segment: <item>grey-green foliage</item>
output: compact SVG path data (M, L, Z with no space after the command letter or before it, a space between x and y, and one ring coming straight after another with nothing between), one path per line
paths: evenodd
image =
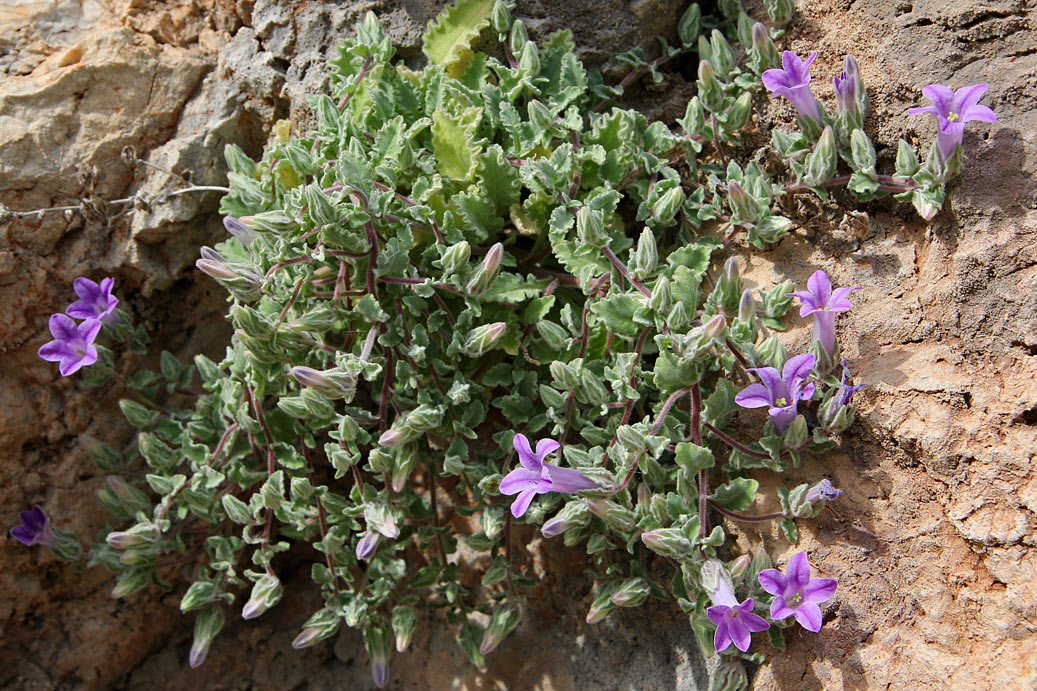
M768 422L762 440L734 448L693 425L692 406L703 422L736 438L734 393L747 382L744 366L781 366L786 354L772 334L791 305L788 282L752 297L733 266L717 273L722 239L702 230L708 221L729 221L759 247L779 239L793 223L773 210L778 188L758 160L720 162L738 147L761 72L774 57L769 39L752 44L752 26L737 2L723 5L734 18L718 24L743 36L731 42L693 7L681 23L682 48L666 48L664 58L697 49L715 60L708 107L696 96L676 128L601 100L619 96L579 62L569 30L535 46L506 3L463 0L440 21L425 48L433 62L418 72L395 62L389 36L371 14L334 59L330 93L314 96L315 130L294 133L282 122L259 162L228 146L231 191L221 210L240 219L256 236L248 245L235 237L206 252L207 271L228 288L234 336L222 362L195 358L205 390L191 410L163 413L128 400L122 409L141 430L139 449L158 506L120 508L150 540L97 548L94 558L121 573L117 593L128 594L188 563L194 578L182 608L204 612L199 659L224 620L217 614L248 592L242 616L257 617L283 597L278 555L298 542L311 544L312 576L326 603L303 622L295 646L312 645L345 624L362 630L382 675L392 630L399 651L409 644L417 607L441 611L476 665L516 627L532 576L515 565L508 500L497 492L501 478L517 464L511 441L516 432L561 440L560 464L579 469L602 488L583 497L540 494L521 521L537 525L561 510L565 544L586 546L589 573L599 582L589 619L654 598L675 598L708 643L707 595L696 578L704 560L717 558L727 538L722 526L702 524L698 507L707 498L733 511L751 507L759 485L745 475L755 468L785 469L803 448L825 449L825 434L797 423L791 446ZM482 26L498 31L507 59L469 51L466 43ZM461 578L459 542L482 555L486 568L477 579ZM162 376L186 387L192 375L163 355ZM649 547L675 566L644 569ZM630 56L634 68L650 74L659 65ZM489 632L479 628L474 612L491 615ZM818 379L818 400L838 382Z

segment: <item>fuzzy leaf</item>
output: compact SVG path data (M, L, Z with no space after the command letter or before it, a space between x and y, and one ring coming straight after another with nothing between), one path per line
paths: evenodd
M455 4L444 11L429 26L424 36L422 50L431 64L449 67L461 60L470 52L470 46L481 30L489 25L491 13L496 0L460 0Z

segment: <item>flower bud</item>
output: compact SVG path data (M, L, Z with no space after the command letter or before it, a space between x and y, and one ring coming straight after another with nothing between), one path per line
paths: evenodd
M712 60L717 74L722 78L726 80L730 77L735 68L735 59L733 51L724 34L717 29L713 29L710 36L710 43L712 51Z
M739 321L747 323L752 322L756 314L756 303L751 289L744 290L739 304L738 317Z
M832 126L826 126L812 152L806 156L803 182L812 187L819 186L831 179L835 175L838 159L835 136Z
M833 77L833 83L836 96L837 110L841 113L848 113L855 116L857 110L857 103L856 94L857 88L855 78L843 72L839 75Z
M355 392L356 382L355 377L351 378L336 369L325 372L319 371L309 367L301 366L296 366L289 369L289 374L301 384L312 388L325 395L332 398L344 397Z
M515 603L505 602L495 607L488 625L484 633L479 650L481 654L485 655L491 652L517 627L521 620L521 611Z
M157 542L159 535L158 531L153 525L147 524L139 524L134 526L129 531L113 532L109 533L106 537L106 542L112 547L116 549L127 549L133 547L140 547L149 546Z
M535 77L540 74L541 67L541 63L538 50L536 44L528 40L522 48L518 63L519 69L529 77Z
M787 358L787 354L783 344L778 340L777 336L773 334L754 348L757 362L753 363L759 366L770 366L780 370Z
M853 55L849 54L844 59L843 73L849 78L853 80L855 88L856 110L861 124L866 119L869 111L868 97L860 71L859 66Z
M491 14L491 24L496 32L502 36L507 32L512 20L510 9L506 2L495 2Z
M392 511L384 501L368 501L364 507L364 516L369 529L376 531L385 537L393 539L399 536L399 529L395 521Z
M717 314L706 323L703 328L703 332L706 337L714 341L719 339L722 335L727 326L726 319L723 314Z
M227 263L223 256L210 247L206 246L202 246L200 250L201 258L220 263Z
M325 608L317 612L308 619L299 635L292 642L293 648L300 649L308 647L319 641L331 636L338 628L340 620L334 608Z
M370 529L358 542L356 548L356 557L360 560L367 560L374 554L382 536L376 531Z
M636 517L634 512L614 502L602 499L592 499L585 499L589 511L602 519L612 529L623 532L633 530L636 523Z
M735 180L728 181L729 205L732 211L732 216L731 220L733 224L746 223L753 223L757 220L759 213L758 205L755 199Z
M255 234L239 220L231 215L223 218L224 225L227 231L232 235L236 237L246 246L255 240Z
M282 210L274 210L259 213L251 216L240 217L239 221L251 231L270 232L280 234L296 229L299 225Z
M587 206L583 206L577 211L576 218L577 236L580 242L589 247L603 247L606 239L601 212L593 209Z
M589 624L594 624L601 621L614 611L618 607L611 600L611 596L614 591L610 589L608 590L603 589L595 599L590 608L585 621Z
M443 406L435 406L428 404L422 404L406 414L407 426L414 431L419 433L429 431L439 427L445 410Z
M569 333L563 327L556 323L545 319L536 322L535 330L539 337L542 338L549 347L554 350L562 350L566 349L571 340Z
M693 553L692 543L686 536L682 530L675 528L662 528L642 533L641 538L643 543L653 551L662 556L674 559L684 559Z
M670 330L679 330L686 326L690 320L687 310L683 302L677 302L671 309L666 322Z
M509 40L509 47L514 55L520 54L524 46L528 41L527 31L523 22L520 19L512 24Z
M387 430L380 436L378 441L379 445L387 447L396 447L403 443L406 439L406 435L399 428L391 428Z
M612 603L620 607L633 607L641 605L647 598L650 593L650 587L647 581L642 578L632 578L623 582L620 586L618 590L611 595L610 599Z
M586 502L579 500L570 501L552 518L545 522L541 529L542 535L546 538L550 538L566 532L569 528L586 526L590 520L590 512Z
M652 220L658 225L664 227L671 225L685 201L686 197L685 193L682 187L678 185L671 188L661 195L651 209Z
M756 61L757 71L761 73L766 70L779 67L781 63L781 57L766 27L762 23L756 22L752 28L752 53Z
M495 322L490 324L484 325L477 327L471 331L465 343L464 350L471 357L479 357L494 347L507 330L507 325L503 322Z
M150 581L150 575L153 569L149 568L129 568L122 572L118 578L116 585L111 593L112 597L118 599L125 597L147 586Z
M391 624L395 639L396 650L401 653L404 652L410 643L417 624L417 620L415 611L411 606L401 605L394 608L392 613Z
M581 371L579 392L582 400L592 405L603 405L608 399L608 393L598 376L588 369L585 369Z
M382 688L387 684L389 676L388 662L391 652L390 634L388 626L381 619L373 619L364 629L364 641L371 664L372 678L376 687Z
M108 490L115 496L125 509L131 516L141 511L147 512L152 508L152 503L146 494L140 490L133 487L117 476L109 476L106 481Z
M471 253L471 249L468 241L461 241L445 250L439 261L443 269L445 275L450 276L460 273L467 266Z
M242 609L242 619L250 619L260 616L269 608L276 605L280 601L283 591L281 583L277 577L269 573L261 576L255 583L252 589L250 598Z
M399 448L393 456L394 460L390 477L391 484L393 491L398 493L402 491L416 463L417 457L417 450L415 444L408 444Z
M740 583L744 577L751 563L751 557L747 554L743 554L732 561L728 567L729 572L732 578L735 583Z
M860 129L854 129L851 135L851 158L853 162L853 166L855 170L866 174L870 173L874 175L876 162L876 153L873 144L868 136Z
M697 86L699 99L706 110L715 113L721 109L724 97L722 84L718 81L712 64L707 58L699 61ZM700 45L703 41L703 37L700 37Z
M491 276L496 274L500 266L503 254L503 247L502 243L498 242L491 247L485 256L482 265L485 271Z
M191 668L198 668L205 660L212 642L223 626L224 620L222 611L218 605L212 605L200 612L196 618L192 645L189 657L189 664Z
M238 274L233 271L223 262L203 258L196 260L196 267L204 273L218 280L233 280L239 278Z

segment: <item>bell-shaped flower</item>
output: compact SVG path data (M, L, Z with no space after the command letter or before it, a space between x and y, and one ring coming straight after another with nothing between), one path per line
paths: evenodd
M738 650L746 653L751 643L751 633L769 629L770 625L765 619L753 613L754 601L750 598L739 604L726 578L720 578L716 589L712 594L714 605L706 610L707 617L717 626L714 638L714 646L718 653L724 651L733 643Z
M11 530L11 535L24 545L29 546L39 544L51 546L56 543L57 537L51 528L47 517L39 506L34 506L31 510L19 513L20 524Z
M99 354L93 343L103 323L96 319L87 319L77 325L71 318L64 314L55 314L50 317L49 328L54 340L43 345L38 351L39 357L46 361L59 362L59 371L62 376L69 376L85 366L95 364Z
M822 616L819 605L833 597L837 586L837 580L831 579L810 577L810 566L805 552L799 552L790 559L787 568L787 574L783 574L775 569L767 569L759 573L758 579L764 590L775 596L771 606L771 618L777 620L783 619L793 616L805 629L816 633L822 626Z
M771 367L755 368L747 371L754 372L763 383L750 385L737 394L735 403L746 408L768 407L777 432L782 433L791 421L796 417L798 401L812 398L815 388L814 383L807 383L804 387L803 382L810 374L816 363L816 358L811 354L805 353L790 358L785 364L781 373Z
M809 67L818 55L817 51L812 52L805 61L790 51L784 51L782 58L783 68L766 70L762 76L762 80L767 89L775 96L783 96L789 99L803 117L820 124L823 119L823 112L810 87Z
M596 484L576 470L556 467L547 463L543 460L560 448L560 443L551 439L543 439L538 442L534 453L526 436L522 434L515 434L513 445L518 454L521 467L515 468L500 483L500 493L506 495L518 495L512 504L511 509L513 516L517 518L525 514L534 496L551 492L564 492L569 493L596 488Z
M997 122L997 117L992 108L977 103L988 88L987 83L963 87L955 91L942 84L933 84L923 88L922 92L934 105L911 108L908 112L912 115L932 114L938 121L937 150L944 161L949 160L962 141L965 123L974 120L989 122Z
M787 295L799 298L801 302L800 317L814 316L814 336L829 355L834 356L836 343L835 336L835 319L836 313L850 310L853 306L847 297L851 291L862 289L858 286L833 289L830 279L823 270L818 270L808 280L808 290L790 293Z
M66 311L68 315L77 319L96 319L106 324L111 324L118 318L115 309L120 300L111 294L114 283L114 279L110 277L103 278L99 284L89 279L81 277L76 279L73 284L74 291L80 299L69 306Z

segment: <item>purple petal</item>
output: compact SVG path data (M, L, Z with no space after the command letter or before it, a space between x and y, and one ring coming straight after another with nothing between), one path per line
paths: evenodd
M782 380L784 384L786 393L794 387L794 382L803 380L809 375L816 365L816 359L814 355L809 353L804 353L791 358L785 363L782 373Z
M102 288L96 282L87 278L81 277L75 279L73 283L74 291L84 302L97 303L102 301Z
M832 295L829 305L829 310L834 312L845 311L852 309L853 305L848 299L848 295L853 291L862 289L859 285L854 287L843 287L835 289Z
M815 390L815 385L812 383L808 383L801 391L797 385L797 393L792 397L797 401L804 400L808 400L813 397Z
M779 596L772 601L770 615L772 619L777 620L785 619L795 614L795 610L788 608L786 602L783 597Z
M988 122L997 122L997 117L993 110L987 106L983 105L973 105L967 110L961 113L961 117L964 122L976 120Z
M785 387L780 375L776 369L771 367L749 369L749 371L755 373L761 380L769 395L769 400L771 404L779 398L787 397Z
M819 304L813 293L806 291L797 291L786 295L798 298L801 301L800 316L805 317L822 308L823 305Z
M501 481L499 489L500 493L506 495L513 495L530 489L534 489L540 484L541 472L523 468L517 468L513 470Z
M818 304L826 306L830 303L832 290L832 286L829 276L822 270L817 270L808 280L808 289L814 296Z
M730 609L730 607L725 605L715 605L708 608L707 609L706 613L711 622L719 627L723 621L727 613Z
M531 471L539 471L541 463L539 459L532 451L528 438L523 434L519 433L514 436L513 442L513 446L518 454L521 465Z
M77 319L81 319L96 318L101 311L95 303L82 300L69 304L66 310L66 314Z
M71 350L65 341L55 340L45 344L38 349L38 355L41 359L52 362L58 362L64 359L75 357L76 354Z
M35 543L36 533L21 526L17 526L11 530L11 535L22 544L26 546L31 546Z
M819 606L814 603L808 602L803 604L798 608L794 612L795 619L803 628L815 633L821 629L822 625L822 615Z
M821 578L812 578L802 590L803 598L808 602L813 602L817 603L824 602L832 598L837 588L837 581L833 579Z
M758 580L761 586L767 593L778 596L783 593L787 585L787 578L776 569L771 568L761 571L758 575Z
M28 511L19 513L19 517L23 525L30 529L38 532L43 530L47 523L47 518L40 506L35 506Z
M720 578L716 590L711 593L711 598L715 605L724 606L731 608L740 606L731 588L731 585L726 578Z
M88 319L85 320L77 326L77 333L86 343L89 346L95 339L102 326L102 322L96 319Z
M51 316L49 320L49 329L54 338L58 340L68 341L78 338L79 333L76 324L71 318L64 314L56 313Z
M923 95L931 101L936 109L940 117L946 118L951 111L954 104L954 96L953 92L949 87L939 84L933 84L922 88Z
M729 647L732 643L732 639L729 633L729 624L727 618L723 618L717 625L717 629L714 638L714 645L717 652L721 652Z
M551 484L550 491L559 492L574 492L589 489L596 488L597 484L587 478L578 471L573 469L561 468L545 463L544 468L549 471Z
M814 61L818 55L818 51L813 51L806 60L801 62L801 67L804 72L808 72L809 68ZM805 74L806 81L809 81L809 74Z
M96 349L92 345L88 345L84 354L76 359L66 359L61 361L59 365L59 373L63 376L69 376L73 374L83 367L91 365L95 363L98 357Z
M763 618L750 611L743 612L743 613L740 617L750 632L757 632L764 631L770 628L770 624Z
M757 408L771 405L772 403L769 392L765 386L761 384L752 384L747 387L737 394L735 400L738 405L745 408Z
M778 92L780 89L788 89L790 85L789 79L787 73L781 69L769 69L764 72L762 76L762 80L766 88L770 91L779 96L783 96L788 94Z
M802 590L809 582L810 578L810 568L807 556L805 552L799 552L792 556L789 561L786 570L789 587L794 587L797 592Z
M542 439L537 443L536 450L536 457L542 462L549 455L561 447L560 443L558 441L551 439Z
M919 115L930 114L938 118L941 116L935 106L925 106L923 107L917 107L909 108L908 113L910 115Z
M736 648L743 652L747 651L751 643L751 634L748 628L744 622L744 615L736 618L732 617L728 619L728 630L727 632Z
M516 518L522 517L527 511L532 500L536 493L535 487L534 489L528 489L520 493L512 504L511 509L512 515Z
M953 111L962 116L972 107L976 105L982 97L989 86L986 84L978 84L960 88L954 93L953 100Z

